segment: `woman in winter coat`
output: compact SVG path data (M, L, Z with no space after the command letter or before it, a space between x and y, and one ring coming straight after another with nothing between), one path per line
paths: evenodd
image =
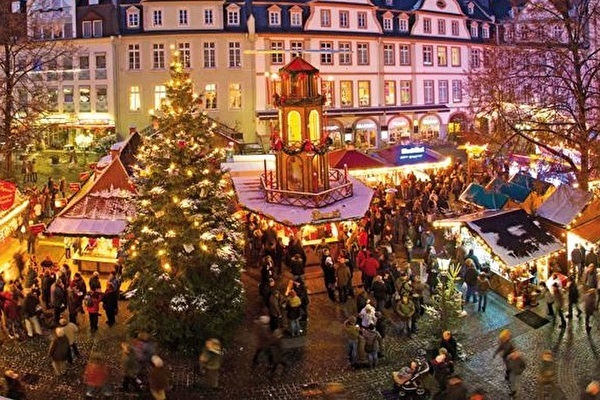
M70 350L70 346L68 340L66 336L63 328L60 327L55 330L55 336L52 341L49 350L48 354L52 361L52 365L57 376L64 375L66 372L66 367L69 354Z
M85 297L84 304L86 308L89 315L90 323L90 328L92 333L98 331L98 320L100 305L102 298L102 293L97 290L93 290L89 295Z
M104 294L102 300L104 309L106 313L108 326L111 327L116 323L115 319L118 307L118 294L117 292L111 283L107 283L107 289Z

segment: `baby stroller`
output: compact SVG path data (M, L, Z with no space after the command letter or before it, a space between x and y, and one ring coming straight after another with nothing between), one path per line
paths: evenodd
M424 357L416 357L410 364L410 366L405 366L399 371L392 372L395 387L399 392L399 398L404 399L425 399L428 395L428 390L423 387L422 378L430 369L430 367L427 361Z

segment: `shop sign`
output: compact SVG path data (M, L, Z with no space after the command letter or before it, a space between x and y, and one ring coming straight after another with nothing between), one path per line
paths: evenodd
M46 228L45 224L41 223L40 224L36 224L30 225L29 229L32 234L37 234L42 233L45 229Z
M69 190L71 193L75 193L79 191L81 187L81 184L76 182L75 183L71 182L73 183L69 183Z
M401 147L399 152L398 161L402 161L420 159L424 157L426 149L424 146L417 146L415 147Z
M6 210L10 209L13 205L15 200L16 186L14 183L4 181L0 181L0 210Z

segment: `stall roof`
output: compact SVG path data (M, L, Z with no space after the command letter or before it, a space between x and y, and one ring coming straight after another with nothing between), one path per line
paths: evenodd
M525 187L538 194L544 196L553 186L552 184L535 178L523 172L519 172L512 177L508 182L515 184Z
M532 191L528 188L511 182L507 182L500 178L496 177L485 187L489 191L499 193L506 195L511 199L519 203L523 203L531 193Z
M263 192L260 185L260 181L258 177L232 177L233 182L240 206L248 210L262 215L290 227L299 226L316 223L312 218L312 212L315 208L307 208L276 204L267 203ZM353 184L353 196L322 208L317 208L320 212L326 214L339 209L341 217L324 220L321 222L331 222L363 218L369 207L374 191L351 176L349 178Z
M501 209L505 206L509 199L508 195L488 191L482 186L473 182L463 191L458 200L487 209Z
M354 149L350 150L342 149L329 152L329 163L330 167L334 168L343 169L346 165L349 170L361 170L388 167L387 164L364 153Z
M570 230L570 232L586 240L591 243L596 243L600 242L600 223L590 222L579 226Z
M442 163L446 161L448 157L431 149L424 146L408 146L397 145L374 152L372 156L392 166L400 167L403 166L412 166L422 164Z
M499 257L506 265L512 267L540 258L563 248L563 244L556 238L541 228L539 223L532 218L522 209L507 211L491 216L467 222L468 227L478 234L488 245L493 253Z
M135 205L133 201L135 193L127 173L119 157L115 157L109 166L93 175L58 215L54 218L46 229L46 233L50 234L68 236L87 236L110 237L118 236L125 228L128 219L135 215Z
M581 213L593 198L593 194L567 185L560 185L536 211L537 215L550 221L564 226L568 225Z

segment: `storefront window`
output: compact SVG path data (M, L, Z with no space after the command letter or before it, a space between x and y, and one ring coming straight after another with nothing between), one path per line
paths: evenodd
M166 87L163 85L157 85L156 87L155 85L154 102L154 108L157 110L162 108L163 101L166 99Z
M108 110L107 90L107 86L96 86L96 112L107 112Z
M340 84L340 96L341 106L346 107L351 107L353 104L353 88L352 81L341 81Z
M64 86L63 89L63 111L66 112L70 112L74 111L74 91L72 86Z
M212 83L210 83L205 85L204 95L205 99L205 108L210 109L216 109L217 107L217 97L216 84Z
M370 81L358 81L358 88L359 104L361 107L364 106L370 106L371 104L370 87Z
M242 93L241 84L237 83L230 83L229 86L229 108L232 109L241 109L242 105Z
M389 136L390 138L390 144L399 143L404 141L410 139L410 133L411 123L407 118L403 117L397 117L390 121L388 125Z
M326 133L332 141L332 146L335 148L341 148L344 144L342 140L343 125L342 125L336 121L328 122L324 129Z
M434 115L427 115L421 119L420 124L420 131L422 139L427 140L437 139L439 137L440 127L440 121L438 117Z
M368 119L364 119L357 122L355 126L355 140L357 148L366 149L376 147L377 143L377 124L373 121Z
M138 86L131 86L130 88L129 99L129 110L132 111L139 111L141 107L141 100L140 87Z
M394 81L385 81L384 83L385 105L396 105L396 82Z
M324 105L327 107L333 107L334 105L334 89L333 80L324 80L323 79L322 84L321 92L325 99L325 101Z

